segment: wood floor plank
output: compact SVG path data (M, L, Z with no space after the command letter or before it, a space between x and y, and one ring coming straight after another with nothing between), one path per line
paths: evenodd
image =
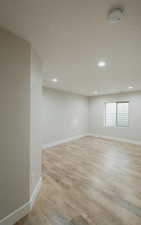
M141 146L134 145L115 141L90 137L84 137L84 138L44 150L42 156L42 162L43 184L39 195L34 207L30 214L15 224L18 225L97 225L141 225Z

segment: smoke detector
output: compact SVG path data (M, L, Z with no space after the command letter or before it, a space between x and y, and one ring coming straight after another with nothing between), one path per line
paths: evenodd
M120 8L114 8L116 9L112 9L109 13L108 16L108 20L110 23L114 23L115 24L120 22L124 15L124 10Z

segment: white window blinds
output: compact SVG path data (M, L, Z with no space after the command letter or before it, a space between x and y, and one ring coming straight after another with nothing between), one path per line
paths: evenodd
M115 103L105 103L105 127L128 127L128 111L129 103L127 102L117 102Z
M105 108L105 126L108 127L116 127L116 103L106 103Z
M117 126L120 127L128 127L128 103L117 103Z

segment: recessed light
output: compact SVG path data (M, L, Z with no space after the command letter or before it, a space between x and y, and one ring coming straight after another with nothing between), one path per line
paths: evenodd
M94 91L93 94L96 95L98 94L98 91Z
M57 78L53 78L52 81L56 83L58 82L58 79Z
M103 68L101 67L106 67L107 65L106 61L102 60L98 62L97 65L97 66Z
M133 89L133 86L129 86L128 89Z

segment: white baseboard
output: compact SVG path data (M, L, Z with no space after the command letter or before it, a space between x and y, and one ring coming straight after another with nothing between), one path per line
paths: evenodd
M105 139L118 141L128 143L130 144L141 145L141 142L139 141L135 141L133 140L120 138L108 136L101 135L99 134L89 133L88 136L91 136L99 138L105 138Z
M76 140L83 137L88 136L88 133L86 133L84 134L72 137L70 137L65 139L50 143L46 144L43 145L43 149L46 149L47 148L56 146L62 144L75 140Z
M10 214L6 217L1 220L0 221L0 225L12 225L16 223L16 222L28 214L33 206L34 203L40 190L42 182L42 178L40 178L38 183L35 188L31 197L30 201L29 201L25 204Z
M42 178L41 176L32 194L30 201L30 208L32 208L37 197L40 191L42 183Z
M21 207L10 214L6 217L0 221L0 225L12 225L14 224L23 217L29 213L30 209L30 202L27 203Z

